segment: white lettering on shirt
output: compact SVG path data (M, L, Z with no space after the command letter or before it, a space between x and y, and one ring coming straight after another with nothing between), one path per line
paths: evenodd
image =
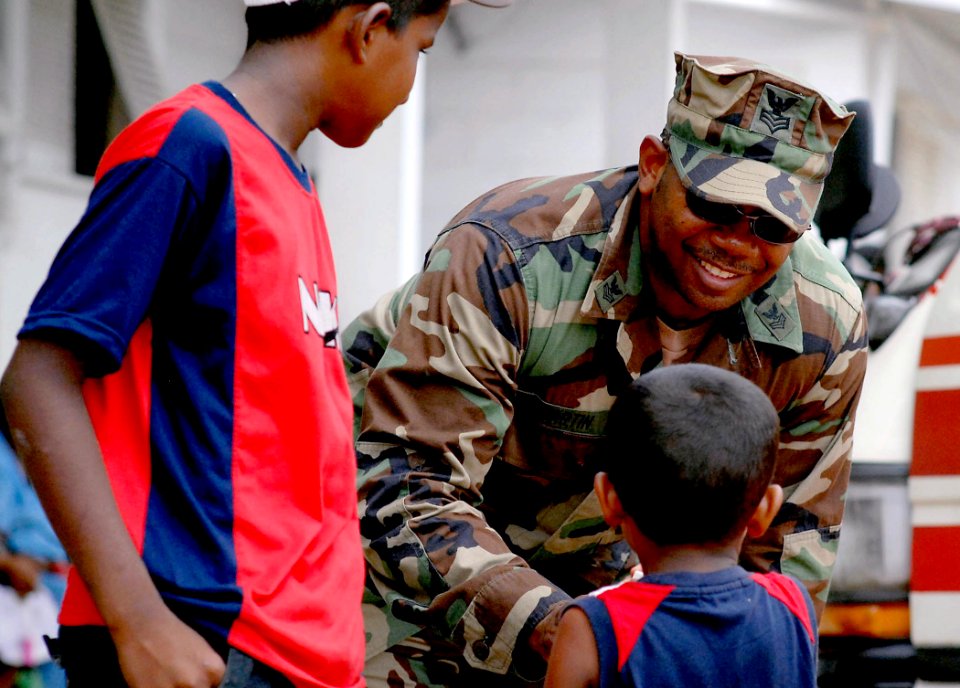
M304 334L308 334L311 326L323 339L325 347L338 348L339 324L335 298L329 292L320 290L316 282L313 283L312 294L310 289L302 277L298 277L299 291Z

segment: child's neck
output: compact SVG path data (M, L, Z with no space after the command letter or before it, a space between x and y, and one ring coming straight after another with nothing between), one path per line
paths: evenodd
M708 573L722 570L738 564L739 548L732 545L718 544L714 546L694 545L681 545L652 548L641 557L641 563L645 574L658 573L673 573L682 571L698 573Z
M297 80L292 78L277 81L276 74L281 73L285 63L281 48L253 56L247 55L231 74L221 80L221 84L231 91L253 120L298 162L298 149L314 126L315 114L309 111L308 102Z

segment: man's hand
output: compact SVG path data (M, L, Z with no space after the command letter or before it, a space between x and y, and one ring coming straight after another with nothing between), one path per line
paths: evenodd
M165 608L141 619L131 619L120 628L111 630L118 653L121 670L130 688L211 688L219 685L225 672L225 665L221 658L202 637L178 619L174 614Z

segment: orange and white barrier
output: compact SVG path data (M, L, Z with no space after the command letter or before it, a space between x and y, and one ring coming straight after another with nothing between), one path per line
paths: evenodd
M912 457L909 482L913 526L912 569L910 584L911 640L919 655L927 654L934 664L943 659L955 667L960 659L960 269L950 271L935 287L937 294L927 321L917 374Z

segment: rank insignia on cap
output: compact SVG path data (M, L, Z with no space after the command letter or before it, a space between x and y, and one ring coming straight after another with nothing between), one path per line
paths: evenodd
M595 287L595 294L598 302L601 308L604 312L608 311L621 300L626 296L625 284L619 271L616 271L602 282Z
M787 337L794 329L796 325L795 321L791 318L774 296L768 296L762 303L757 306L756 311L759 318L770 332L780 341Z
M760 105L757 109L750 130L790 142L794 134L795 122L799 121L803 122L808 118L811 104L808 99L803 96L767 83L764 88Z

